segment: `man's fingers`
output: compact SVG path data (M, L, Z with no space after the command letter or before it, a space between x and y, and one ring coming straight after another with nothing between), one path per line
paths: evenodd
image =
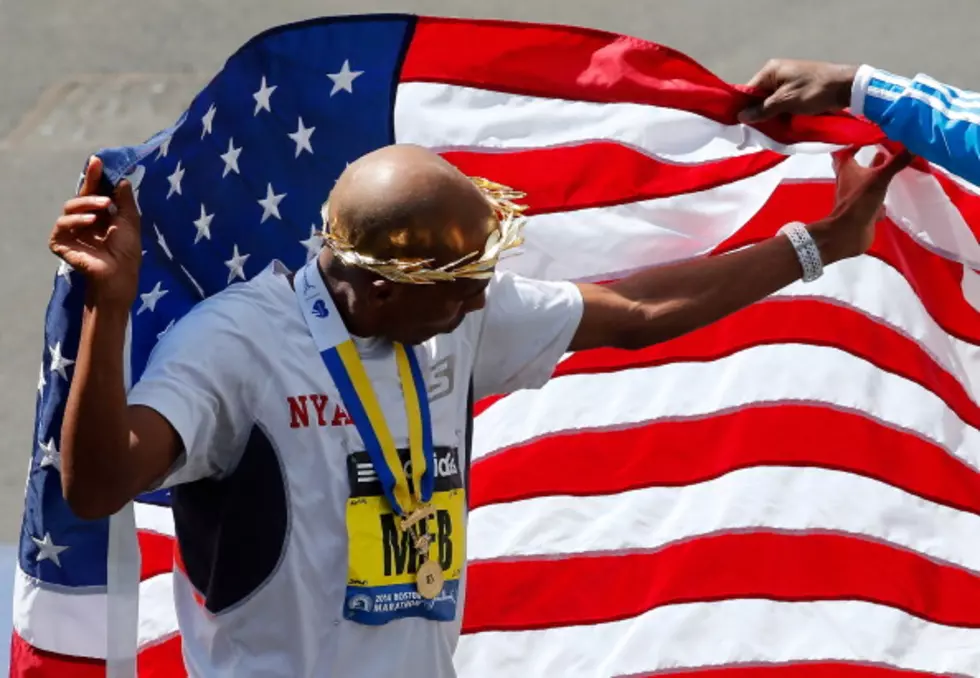
M83 212L92 212L106 210L111 204L111 199L105 196L89 195L85 195L68 200L63 207L64 214L75 214Z
M874 182L887 187L893 178L900 172L909 166L912 161L914 156L906 150L902 150L901 152L886 158L876 170Z
M773 81L777 67L777 62L770 60L753 76L747 84L747 87L767 91L774 90Z
M886 150L882 149L877 151L870 165L871 169L877 169L881 167L888 161L891 156Z
M743 123L748 124L760 122L764 120L765 118L760 105L753 105L739 112L738 116L738 120Z
M854 213L861 214L868 213L868 217L875 221L879 220L884 213L882 207L892 180L901 171L907 167L914 157L906 151L893 155L884 151L879 154L884 158L879 166L866 170L872 173L870 177L866 177L864 181L847 200L848 204L846 208Z
M855 186L860 185L860 175L865 169L858 164L855 158L858 148L847 147L832 154L832 164L836 180L835 196L838 204L846 200L855 190Z
M99 215L90 212L86 213L64 215L58 218L56 222L56 232L74 231L83 228L87 228L96 224L99 219Z
M858 190L858 195L862 195L871 200L883 201L892 181L898 173L909 166L914 156L904 150L894 156L886 151L879 151L872 166L867 170L871 175L866 179L863 187Z
M83 182L78 194L80 196L93 195L97 194L99 185L102 175L103 167L101 159L96 156L92 156L86 168Z
M758 106L750 106L739 112L737 116L739 122L746 124L756 123L761 121L761 114Z
M776 79L777 64L773 61L769 61L750 80L746 85L749 88L761 91L770 95L766 100L747 107L738 114L739 121L745 123L752 123L764 121L772 116L765 104L771 99L778 86Z
M131 183L127 180L122 180L117 186L115 190L115 203L119 210L120 214L129 220L136 226L139 222L139 212Z
M747 123L752 123L765 121L789 111L791 102L781 89L757 105L746 108L739 115L739 121Z
M839 174L842 169L852 167L856 161L854 159L859 149L855 147L848 146L832 154L832 163L835 174Z

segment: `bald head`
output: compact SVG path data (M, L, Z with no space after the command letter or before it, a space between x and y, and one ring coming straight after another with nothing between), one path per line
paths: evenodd
M330 195L328 216L332 232L345 239L360 253L380 259L434 259L437 266L447 264L473 252L482 250L489 234L497 227L493 210L478 188L462 173L438 155L421 147L409 145L392 145L359 158L344 171Z

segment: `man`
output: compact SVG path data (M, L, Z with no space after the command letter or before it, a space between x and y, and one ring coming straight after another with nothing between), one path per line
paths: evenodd
M50 237L50 249L85 276L87 300L77 359L62 430L63 491L74 512L87 519L110 515L150 487L171 487L179 552L175 594L187 668L192 676L450 676L465 592L466 462L470 387L476 398L544 385L564 352L607 346L632 350L685 334L803 279L817 279L825 266L867 250L888 184L911 157L881 155L869 169L846 157L838 167L838 205L826 219L809 225L795 224L765 242L722 256L649 269L606 286L534 281L494 270L500 254L519 244L522 218L517 194L491 182L466 177L442 158L416 146L391 146L366 155L345 169L323 210L326 247L304 268L293 274L276 262L247 283L237 284L197 305L159 343L142 378L127 395L123 378L123 346L140 267L140 220L129 183L121 181L112 199L95 194L102 169L97 158L88 166L79 195L66 203Z
M821 114L849 107L852 113L864 116L879 126L888 137L904 145L911 152L975 184L980 186L980 94L965 91L941 83L922 73L912 80L864 65L859 67L812 61L771 60L748 83L768 95L761 103L742 112L742 122L757 122L782 114Z

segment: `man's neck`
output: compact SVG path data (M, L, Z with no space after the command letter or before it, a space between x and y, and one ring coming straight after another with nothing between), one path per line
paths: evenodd
M331 296L345 326L352 336L368 338L373 337L376 333L361 320L357 318L352 308L357 302L352 289L350 283L338 279L330 274L333 262L333 255L325 246L320 252L317 259L317 269L328 291Z

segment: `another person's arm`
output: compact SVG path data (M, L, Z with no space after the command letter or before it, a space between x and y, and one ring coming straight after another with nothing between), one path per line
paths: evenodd
M911 152L975 184L980 185L980 94L955 88L921 74L911 79L866 66L857 67L830 63L776 59L766 64L747 84L769 94L762 102L743 111L741 118L744 122L757 122L783 114L815 115L850 108L854 114L864 116L879 126L889 138L904 145Z
M912 152L975 184L980 185L980 94L968 92L938 82L923 73L910 80L866 65L858 69L852 86L851 111L857 115L863 115L880 127L888 137L901 143Z

